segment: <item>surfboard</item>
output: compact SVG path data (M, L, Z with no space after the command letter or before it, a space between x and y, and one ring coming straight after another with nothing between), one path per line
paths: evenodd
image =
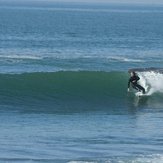
M149 96L147 93L143 94L142 92L137 92L134 94L138 97Z
M135 95L139 97L143 95L143 93L141 92L136 92Z

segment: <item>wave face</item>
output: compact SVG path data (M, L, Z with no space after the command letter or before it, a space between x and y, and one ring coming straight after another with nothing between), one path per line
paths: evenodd
M117 72L108 72L110 73L104 72L55 72L51 73L36 73L14 74L0 74L0 91L1 93L0 98L1 104L5 104L29 106L33 107L37 105L41 107L65 108L69 108L73 107L74 108L78 107L85 108L85 106L90 107L103 106L107 106L110 104L115 104L124 99L126 92L127 73Z
M0 104L2 105L21 106L29 108L52 109L60 111L63 110L63 111L71 109L90 109L109 108L109 109L126 107L128 101L132 102L135 97L133 93L127 94L127 90L128 74L125 72L92 72L84 71L74 72L68 71L66 72L36 73L12 74L1 74L0 77ZM148 91L148 96L143 98L147 100L142 100L141 104L149 105L153 105L156 101L160 95L158 94L162 89L161 81L157 81L163 76L162 74L157 74L154 72L138 72L140 78L140 82ZM156 93L157 97L154 97ZM157 104L158 106L158 99Z
M82 96L80 95L90 96L90 95L95 97L96 95L99 97L107 95L112 96L122 96L122 91L126 85L127 77L127 73L119 72L79 72L68 72L60 71L62 72L35 73L13 74L1 74L0 77L1 79L0 84L0 88L1 92L16 93L17 92L22 95L31 95L29 96L38 95L57 95L57 94L65 96L65 95L72 96Z

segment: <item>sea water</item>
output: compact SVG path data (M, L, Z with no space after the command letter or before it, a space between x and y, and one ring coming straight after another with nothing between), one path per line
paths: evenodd
M162 68L163 60L163 6L135 5L129 5L61 3L17 3L16 1L8 3L4 1L0 3L0 162L42 162L95 163L105 162L108 163L137 163L159 163L163 162L163 132L162 128L163 120L163 88L162 83L163 75L160 71L137 72L140 77L140 82L148 91L149 96L137 98L132 91L127 93L128 69L133 68L155 67Z

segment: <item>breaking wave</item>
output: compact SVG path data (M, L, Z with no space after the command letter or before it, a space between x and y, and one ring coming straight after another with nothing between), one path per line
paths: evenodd
M54 107L59 109L62 108L74 108L78 107L85 108L114 108L116 107L120 109L126 105L127 101L131 101L135 98L134 93L128 95L127 92L128 72L99 72L79 71L75 72L69 71L61 71L59 72L45 72L35 73L13 74L0 74L0 105L15 105L32 107L36 105L44 108ZM163 87L161 83L163 78L163 74L154 72L138 72L140 78L140 82L148 91L148 96L143 98L148 98L148 103L144 101L144 104L152 105L157 101L157 106L158 104L158 100L155 99L161 99L159 102L163 100L162 99Z

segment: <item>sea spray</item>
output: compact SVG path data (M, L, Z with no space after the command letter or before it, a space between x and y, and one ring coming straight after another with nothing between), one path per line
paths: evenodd
M158 92L161 93L163 93L163 83L162 85L163 78L163 74L160 72L151 71L147 72L138 72L138 73L140 77L140 83L146 90L148 95L151 95Z

